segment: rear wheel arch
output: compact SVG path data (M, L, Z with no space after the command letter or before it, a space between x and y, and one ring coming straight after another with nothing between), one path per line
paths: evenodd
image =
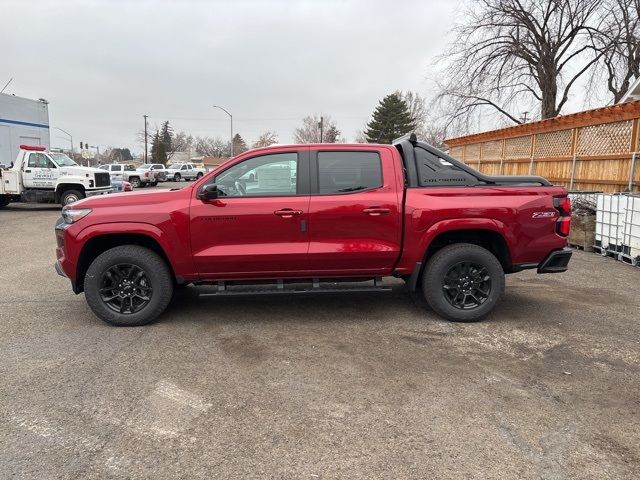
M76 271L76 283L79 292L83 290L84 278L87 271L92 262L101 254L113 248L128 245L140 246L148 249L159 255L161 259L165 262L170 271L173 278L176 279L174 269L169 259L164 250L158 241L150 235L135 233L124 233L120 234L107 234L96 236L88 240L83 246L79 256Z
M425 267L430 258L443 248L449 245L464 243L477 245L491 252L499 261L505 273L512 273L513 267L511 253L507 242L503 236L495 230L478 228L447 230L436 235L427 245L424 251L419 271L413 273L417 275L416 280L415 288L419 288Z

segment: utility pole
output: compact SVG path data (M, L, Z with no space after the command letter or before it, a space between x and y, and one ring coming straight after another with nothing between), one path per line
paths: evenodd
M147 136L147 121L148 115L144 114L146 115L143 115L144 121L144 143L145 147L144 158L144 162L146 165L147 161L147 157L148 147L147 148L148 143Z
M320 121L318 124L318 125L320 129L320 143L323 143L323 116L321 116Z
M233 117L231 113L224 108L220 106L216 105L213 105L213 108L217 108L225 112L230 118L231 133L230 146L230 157L233 157Z

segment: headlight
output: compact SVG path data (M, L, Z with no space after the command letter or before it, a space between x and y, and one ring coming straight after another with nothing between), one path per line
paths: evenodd
M62 216L64 220L67 224L71 224L76 222L87 215L93 210L89 209L76 209L71 208L67 209L62 209Z

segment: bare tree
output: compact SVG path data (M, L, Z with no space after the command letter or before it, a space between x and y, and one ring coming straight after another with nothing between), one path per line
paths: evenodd
M613 102L618 103L629 89L633 78L640 78L640 0L603 0L603 22L599 31L594 37L594 46L602 55L602 61L598 63L598 75L594 77L596 80L602 77L606 78L607 89L613 96Z
M320 143L321 140L320 135L320 117L314 114L314 115L303 118L301 127L295 129L294 134L294 139L296 143ZM330 117L325 115L323 118L323 129L325 133L332 127L337 127L334 121Z
M266 131L258 137L258 139L252 144L252 148L256 148L265 147L278 143L278 137L276 133L272 131Z
M592 39L600 24L601 18L599 8L602 0L475 0L466 12L464 22L453 29L456 39L450 51L438 58L438 63L448 64L441 76L446 81L438 82L439 93L436 100L450 112L446 122L466 121L480 108L489 107L511 122L520 123L519 112L532 107L539 110L541 118L555 117L562 111L577 80L593 68L603 53L594 51Z
M194 145L194 140L193 136L183 131L181 131L176 133L172 139L172 147L175 152L188 152L193 149Z
M425 98L416 92L410 91L403 92L399 91L397 93L406 103L414 123L418 129L424 128L427 118L427 107Z
M226 142L217 137L196 137L194 142L195 150L199 153L203 155L215 157L224 157L229 155L230 147L229 149L230 142Z

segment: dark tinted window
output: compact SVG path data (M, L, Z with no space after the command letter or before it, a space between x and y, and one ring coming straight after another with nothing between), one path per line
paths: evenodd
M318 177L319 193L324 194L353 192L382 186L381 160L378 154L374 152L318 152Z

